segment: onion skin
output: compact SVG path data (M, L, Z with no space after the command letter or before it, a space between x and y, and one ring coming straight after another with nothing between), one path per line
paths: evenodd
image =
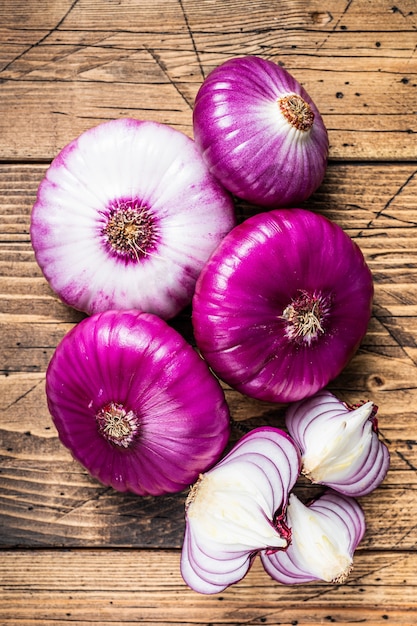
M89 314L114 309L135 309L156 314L164 319L172 318L191 302L196 280L204 264L221 239L235 224L234 205L230 195L209 172L193 140L168 125L125 118L110 121L89 129L64 147L52 162L39 186L37 198L32 210L30 235L37 262L51 287L65 304Z
M302 454L303 466L302 472L314 483L323 484L343 494L354 497L366 495L375 489L385 477L389 467L390 459L388 448L379 439L374 405L370 402L350 408L328 391L322 390L312 397L290 405L286 413L286 425L290 434L299 446Z
M200 275L193 300L192 320L197 344L207 362L220 378L242 393L261 400L283 403L297 401L314 394L339 374L353 356L366 332L371 313L373 290L372 275L359 248L340 227L321 215L303 209L294 208L273 210L255 215L236 227L226 236L212 255ZM321 326L303 336L294 336L293 324L284 313L305 293L318 296L324 302Z
M298 450L291 438L283 431L270 427L259 427L242 437L230 452L213 468L201 476L190 492L186 506L186 523L181 560L181 571L184 581L195 591L206 594L217 593L244 577L250 567L257 552L262 549L285 549L290 539L290 534L277 512L284 512L289 493L297 480L300 468L300 458Z
M181 491L194 482L200 473L213 465L221 455L230 435L229 412L221 387L202 359L177 331L155 315L128 310L99 313L83 320L66 335L56 349L47 370L46 387L48 406L61 441L93 477L119 491L129 491L141 495L158 495ZM132 423L120 424L119 405L124 407Z
M352 568L354 552L362 539L366 529L363 511L356 500L329 490L308 506L303 505L294 494L290 495L287 511L287 522L292 530L292 540L290 546L283 552L267 553L263 551L260 555L263 566L269 575L279 583L289 585L306 583L318 580L336 584L345 582Z
M320 185L325 175L329 145L327 131L317 107L305 90L289 72L271 61L255 56L248 56L230 59L213 70L204 81L197 94L193 114L194 138L210 170L228 190L237 196L260 206L278 208L297 204L308 198ZM279 109L278 100L294 93L307 104L314 116L313 125L307 130L300 130L289 123Z

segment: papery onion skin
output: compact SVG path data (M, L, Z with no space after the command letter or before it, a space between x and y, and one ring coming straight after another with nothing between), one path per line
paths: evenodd
M46 386L48 406L61 441L93 477L119 491L128 491L141 495L159 495L181 491L194 482L200 473L213 465L221 455L230 434L230 416L222 388L203 360L178 332L157 316L132 310L118 311L111 310L84 319L67 334L58 345L47 369ZM119 411L124 408L129 419Z
M199 277L193 301L192 321L197 344L206 360L218 376L230 385L248 396L272 402L293 402L314 394L340 373L357 350L366 332L371 313L373 290L372 276L359 247L339 226L323 216L304 209L294 208L272 210L252 216L234 228L224 239L212 255ZM321 326L316 324L311 333L297 336L288 311L308 296L315 307L315 297L322 308Z
M51 287L63 302L88 314L114 309L135 309L156 314L165 319L172 318L190 303L197 277L208 257L235 222L234 206L230 195L209 172L193 140L173 127L155 122L123 118L104 123L89 129L65 146L52 162L39 186L37 198L32 210L30 232L32 244L37 261Z
M373 491L384 479L389 468L390 456L388 448L379 438L376 417L376 407L370 402L350 408L327 390L322 390L312 397L289 405L286 414L286 425L291 436L300 447L303 463L303 473L314 483L323 484L343 494L354 497L360 497Z
M184 581L195 591L206 594L216 593L237 582L245 576L250 567L257 552L262 549L284 549L288 544L291 535L279 516L285 509L289 493L298 478L300 467L300 454L293 441L284 431L270 427L259 427L244 435L226 456L210 470L201 476L190 492L186 506L186 523L181 560L181 571Z
M327 131L318 109L306 91L292 75L282 67L271 61L255 56L246 56L228 60L211 71L198 91L193 112L194 138L212 173L236 196L264 207L284 207L297 204L308 198L321 184L327 167L328 139ZM286 120L279 107L278 99L288 97L291 93L306 103L314 119L311 128L305 131L295 127Z
M295 495L291 493L287 510L287 521L292 531L292 542L286 551L271 553L261 552L260 557L266 572L279 583L290 585L307 583L318 580L337 584L345 582L353 566L353 555L364 535L366 529L364 513L356 500L329 490L306 507Z

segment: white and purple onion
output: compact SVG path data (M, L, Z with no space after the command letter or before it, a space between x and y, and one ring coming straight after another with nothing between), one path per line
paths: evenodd
M390 459L388 448L379 438L376 414L378 408L370 401L354 407L347 406L328 391L322 390L313 396L289 406L286 413L286 425L290 434L300 448L303 464L302 471L312 482L326 485L343 494L356 497L362 496L374 490L384 479L389 467Z
M278 429L270 427L259 427L243 436L229 453L214 468L203 474L192 488L188 497L186 507L186 524L181 559L181 572L185 582L196 591L207 594L216 593L245 577L258 551L268 549L285 549L289 543L291 534L283 519L289 493L298 478L300 467L300 458L298 449L286 433Z
M244 394L263 400L275 402L294 402L314 394L340 373L355 353L366 332L371 313L373 290L372 276L359 247L339 226L321 215L304 209L293 208L272 210L254 215L230 231L215 250L199 276L193 301L192 319L197 344L208 363L220 378Z
M140 495L157 495L182 491L217 461L225 448L230 433L229 412L222 388L203 360L178 332L157 316L132 310L100 312L84 319L65 336L57 347L47 369L46 388L48 406L61 441L93 477L119 491L130 491Z
M266 572L277 582L289 585L306 583L318 580L336 584L345 582L353 566L353 555L365 532L365 520L363 512L356 500L330 490L307 506L300 501L295 494L290 494L286 515L286 521L291 530L291 543L285 551L261 552L260 557Z
M209 172L193 140L168 125L125 118L104 123L88 130L64 147L52 162L39 186L37 198L32 211L30 233L36 259L51 287L66 304L90 314L110 309L135 309L156 314L165 319L171 318L190 303L197 277L210 254L235 223L234 206L231 197Z
M287 70L273 62L256 56L246 56L228 60L211 71L197 93L193 114L193 125L195 141L211 171L227 189L237 196L261 206L274 207L294 205L307 199L320 185L325 175L329 145L327 131L318 109L304 88Z

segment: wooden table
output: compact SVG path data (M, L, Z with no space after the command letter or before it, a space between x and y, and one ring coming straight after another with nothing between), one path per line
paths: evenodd
M1 336L0 421L0 584L0 624L9 626L113 624L328 624L416 624L417 416L417 3L411 0L15 0L0 2L0 200L1 222L0 259ZM311 584L287 588L271 581L257 562L242 582L215 596L202 596L185 587L179 571L185 493L157 498L122 495L93 481L59 442L46 407L44 387L46 367L57 343L82 316L62 304L49 288L34 259L29 236L30 213L38 185L50 161L65 144L86 129L105 120L128 116L165 122L192 136L191 114L195 93L208 71L230 57L254 53L282 64L304 85L322 113L330 138L329 168L323 184L305 206L333 218L359 244L375 277L375 296L372 321L358 354L329 388L344 401L373 400L378 406L381 435L391 449L391 468L382 486L361 500L369 527L355 556L355 568L345 585ZM282 408L248 399L226 388L233 418L252 425L263 423L283 424ZM174 322L188 336L191 328L187 311ZM242 218L246 207L238 202Z

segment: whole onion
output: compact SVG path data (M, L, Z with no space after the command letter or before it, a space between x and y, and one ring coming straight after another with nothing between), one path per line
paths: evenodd
M30 234L37 261L50 285L66 304L90 314L110 309L136 309L156 314L165 319L171 318L191 301L196 279L208 257L222 238L235 224L234 207L231 197L209 172L194 142L184 134L168 126L154 122L129 119L117 119L91 128L70 143L56 156L39 186L37 199L32 210Z
M229 437L229 412L221 386L198 354L178 332L157 316L132 310L103 312L84 319L66 335L56 349L47 369L46 390L49 409L62 443L70 449L74 457L99 481L120 491L129 491L142 495L157 495L180 491L191 484L220 457Z
M328 391L322 390L312 397L290 405L286 413L286 425L290 434L299 446L301 451L303 464L302 472L314 483L324 484L343 494L356 497L363 496L376 488L384 478L388 470L390 459L388 448L378 437L378 428L376 416L377 408L371 401L350 408Z
M197 344L206 360L220 378L244 394L263 400L275 402L293 402L314 394L340 373L358 348L367 328L371 313L373 290L372 276L360 249L340 227L323 216L303 209L294 208L273 210L255 215L236 227L222 240L199 276L194 297L192 318Z
M214 69L205 80L197 93L193 114L193 125L195 141L211 171L227 189L239 197L265 207L283 207L299 203L309 197L321 183L326 172L328 147L328 135L319 111L306 91L288 71L271 61L255 56L247 56L230 59Z
M245 576L257 552L262 549L285 549L292 535L283 520L289 493L298 478L300 466L300 456L297 448L286 432L270 427L259 427L244 435L224 459L206 473L202 474L191 490L186 505L186 525L181 558L181 573L186 583L195 591L208 594L217 593Z
M286 520L292 532L291 543L285 551L261 552L260 556L265 569L273 579L283 584L299 584L317 580L334 583L344 583L352 568L354 552L362 539L365 531L365 520L363 512L356 500L331 491L328 491L308 506L304 505L294 494L290 494L286 515Z

